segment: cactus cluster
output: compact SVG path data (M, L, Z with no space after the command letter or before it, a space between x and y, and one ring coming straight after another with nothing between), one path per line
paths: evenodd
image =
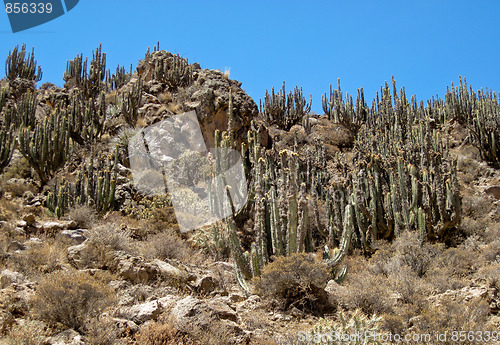
M13 154L15 142L15 139L13 133L14 131L13 126L7 127L2 125L0 128L0 174L4 169L9 164Z
M188 60L183 58L178 55L174 55L169 58L155 61L154 71L155 77L158 81L166 85L170 91L174 91L181 87L189 85L192 81L193 70L191 65L189 65Z
M63 78L67 84L64 86L73 87L78 87L84 93L87 98L96 98L103 89L105 84L103 82L106 76L106 54L101 52L101 45L93 53L89 71L87 71L87 67L88 59L83 60L83 54L77 55L74 60L68 61L66 71Z
M82 93L77 93L71 100L70 106L66 109L69 125L68 129L72 140L81 145L92 144L98 140L102 134L103 129L106 116L106 110L105 97L104 92L100 94L95 102L92 98L86 99Z
M19 133L18 137L19 147L20 151L37 173L41 181L42 185L46 184L58 169L64 164L72 146L70 140L68 120L62 111L55 109L51 115L45 118L33 128L22 128Z
M494 92L488 90L484 91L482 89L475 92L470 86L469 90L465 79L460 78L460 83L458 87L452 86L451 90L447 88L446 101L447 111L453 118L466 125L469 131L469 139L479 150L482 158L496 166L500 166L500 101L499 96Z
M25 79L36 82L40 81L42 78L42 74L41 67L37 65L34 55L34 47L32 50L31 54L27 54L26 50L26 46L24 43L20 51L18 45L11 51L10 51L6 61L5 70L5 75L9 81L13 81L18 78Z
M106 75L106 84L109 90L117 90L128 83L130 81L132 74L132 64L130 67L130 71L128 72L127 73L124 67L117 66L116 71L112 76L109 70L108 71Z
M296 87L293 92L291 90L287 95L285 88L285 83L283 83L282 89L276 94L273 87L270 95L266 89L264 105L260 104L260 110L269 125L277 125L280 129L289 130L294 125L301 122L302 118L310 112L312 102L311 97L309 103L304 99L302 88Z
M321 149L311 156L301 159L294 150L284 150L277 152L267 152L259 141L260 135L259 130L254 127L248 133L248 144L243 146L242 153L251 161L249 197L253 216L253 239L251 244L245 248L239 238L235 221L237 215L227 220L227 238L235 264L237 281L244 290L248 289L245 280L260 275L262 268L271 261L273 256L288 256L295 253L316 251L319 243L330 243L340 246L334 255L325 254L324 259L336 277L341 281L345 275L346 270L335 271L349 248L354 229L352 205L347 203L343 214L344 224L338 233L326 231L327 224L323 224L318 214L318 195L327 195L323 187L328 179L324 154ZM224 161L223 157L216 157L216 166L219 159ZM229 137L224 132L222 138Z
M130 126L135 127L138 119L138 111L141 106L142 94L143 83L140 77L132 86L130 91L122 94L121 107L121 113L125 120Z
M116 149L114 157L107 156L96 160L92 160L81 168L75 183L70 183L64 179L61 182L55 181L51 192L47 195L46 205L57 217L61 217L69 208L75 205L86 205L92 207L99 213L103 213L115 207L115 197L117 174L117 151Z

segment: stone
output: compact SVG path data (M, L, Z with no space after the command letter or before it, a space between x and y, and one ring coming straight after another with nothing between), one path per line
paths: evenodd
M23 244L16 240L12 241L11 241L7 247L7 250L8 252L13 251L21 251L26 249L26 245Z
M1 333L5 334L12 326L15 322L15 319L11 313L5 310L0 310L0 333Z
M142 258L138 257L134 257L130 255L120 251L115 251L114 254L115 258L112 270L118 273L119 276L133 283L147 283L156 280L159 275L161 274L157 265L150 264Z
M24 276L20 273L11 271L7 269L4 269L0 274L0 288L3 289L9 286L14 283L19 284L23 283L25 280Z
M68 329L62 332L61 332L56 335L49 338L48 338L46 343L52 345L84 345L84 343L82 337L79 333L72 329Z
M32 214L28 214L23 217L23 221L25 221L26 222L28 226L32 226L36 223L36 219L34 215Z
M28 225L26 221L22 220L16 222L16 226L19 227L24 228L28 226L26 225Z
M140 304L125 308L119 311L119 316L128 320L130 320L139 325L147 321L152 320L156 320L163 311L164 310L162 304L157 300L152 301Z
M61 231L58 235L63 241L67 243L80 244L84 242L87 238L85 236L86 230L82 229L78 229L74 230L65 230Z
M154 259L152 263L153 266L155 266L162 277L169 281L177 283L185 283L189 280L189 275L184 271L164 261L158 259Z
M205 275L197 280L195 284L195 286L198 292L206 294L209 294L219 288L220 286L219 282L212 276L208 275Z
M111 319L113 320L117 334L120 338L125 338L138 332L139 331L139 327L134 321L120 318L115 318Z
M492 195L495 199L500 200L500 186L491 186L485 189L485 193L488 195Z

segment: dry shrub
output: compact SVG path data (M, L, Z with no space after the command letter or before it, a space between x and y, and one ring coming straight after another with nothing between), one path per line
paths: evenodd
M374 273L368 270L351 273L348 272L346 280L343 284L336 287L332 294L331 299L336 301L343 308L352 310L361 309L366 315L392 313L394 303L392 299L390 281L382 275Z
M129 253L134 253L136 249L136 245L135 241L131 237L131 231L125 226L120 226L115 223L108 222L101 225L96 226L89 230L87 236L91 243L103 245L107 247L111 250L122 251Z
M433 259L425 278L430 283L441 293L447 290L454 290L462 288L467 285L467 280L474 271L473 265L481 264L477 260L478 254L461 247L459 248L449 248L438 255Z
M318 262L313 254L300 253L285 257L279 257L273 262L265 266L262 271L261 277L256 282L257 289L261 295L267 298L269 297L277 299L282 309L287 309L293 307L303 310L322 313L328 305L326 294L324 289L331 276L324 262Z
M175 328L168 322L158 322L154 321L142 327L141 331L137 334L136 339L138 344L145 345L175 345L192 344L191 342L187 342L185 337Z
M470 217L474 219L480 219L486 216L490 212L492 208L492 204L490 200L486 196L472 195L464 195L462 201L462 211L464 217Z
M14 325L13 326L10 332L6 337L8 344L13 345L42 345L46 344L46 340L49 335L46 324L40 321L34 320L25 319L20 322Z
M15 270L28 276L34 276L54 272L60 269L63 265L67 263L67 260L65 248L60 242L52 239L44 238L40 244L31 244L28 249L9 258L10 263L14 268Z
M477 344L477 341L460 341L452 339L453 332L473 332L496 331L493 327L487 325L487 320L489 313L489 309L488 305L484 300L477 303L470 303L466 304L462 302L449 301L445 300L440 305L434 306L423 311L420 317L415 319L414 326L411 333L428 334L434 334L437 332L440 334L447 332L447 340L438 343L443 344Z
M86 273L74 271L52 273L46 276L40 281L35 294L32 300L32 310L34 315L39 319L53 325L61 324L79 331L84 331L86 323L90 319L98 317L106 308L112 305L113 301L111 289L102 283L94 279Z
M142 254L146 257L152 259L158 258L162 260L169 259L176 259L182 261L192 260L196 255L195 250L175 233L171 230L166 232L160 233L154 235L150 235L142 245Z
M90 207L85 205L78 205L71 208L68 213L69 218L75 221L78 225L78 227L86 229L93 227L96 223L98 219L98 215L96 211Z
M405 304L410 304L420 309L424 302L424 297L428 295L430 289L426 289L423 278L418 277L416 273L407 266L402 266L397 273L395 273L390 276L390 281L393 290L397 293L399 301Z
M114 323L111 319L98 318L93 318L86 321L85 326L85 345L113 345L117 338L117 334Z
M500 265L500 239L498 239L494 241L489 243L489 244L482 248L481 255L484 259L485 261L493 263L499 263Z
M417 232L405 232L394 241L393 246L395 250L395 256L392 264L396 271L402 266L407 266L413 270L420 278L425 274L434 258L443 248L438 245L432 245L426 242L422 244Z

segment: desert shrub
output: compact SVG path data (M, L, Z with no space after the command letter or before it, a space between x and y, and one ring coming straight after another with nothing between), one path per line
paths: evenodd
M474 265L480 264L477 261L478 255L473 252L462 247L458 248L449 248L438 255L432 260L428 271L425 276L426 280L434 286L440 293L450 289L454 290L462 288L467 285L467 279L475 270Z
M498 239L492 242L491 242L483 248L482 249L481 255L486 261L494 263L494 262L499 263L500 263L500 239Z
M427 294L428 291L426 291L423 279L417 276L418 275L407 266L403 266L405 267L400 268L398 272L391 274L389 280L393 291L397 293L398 298L402 303L407 304L411 304L414 306L423 305L423 299Z
M281 308L285 309L296 307L301 310L316 311L322 311L328 304L324 289L329 279L332 278L325 263L317 261L313 254L298 253L287 257L279 257L273 262L265 266L262 271L261 277L256 282L257 289L262 296L274 298L279 302Z
M488 326L486 322L489 312L488 304L484 301L477 303L468 303L468 304L445 300L439 305L431 307L423 311L420 318L416 318L414 327L412 330L413 333L427 334L434 334L437 332L440 334L448 333L447 340L439 344L477 344L477 342L468 340L462 341L458 341L452 338L452 332L460 331L467 332L473 332L496 331L492 326Z
M49 333L47 329L47 325L41 321L25 319L21 323L14 324L10 332L6 337L8 344L13 345L42 345L46 344L46 340Z
M357 309L351 313L340 310L337 313L335 319L321 319L308 331L301 335L307 339L296 343L299 344L335 344L339 343L346 344L384 344L368 337L359 339L354 339L348 340L341 337L345 336L360 335L363 337L369 334L379 334L382 322L382 318L376 315L366 316L361 310Z
M332 293L331 299L336 301L342 308L352 310L361 309L366 315L392 313L394 304L391 287L389 279L380 274L376 274L367 269L365 271L349 272L345 281L342 285L337 286Z
M134 252L135 248L135 241L131 237L131 231L125 226L120 226L115 223L108 222L101 225L96 226L90 229L87 234L89 241L96 244L100 244L106 246L112 250L119 250L127 252Z
M99 317L87 320L84 327L85 329L85 345L113 345L117 338L117 333L112 320Z
M188 344L178 330L174 328L171 324L167 322L163 323L159 322L152 322L143 327L136 337L137 343L143 345L171 345L180 344L178 345Z
M196 253L194 249L176 234L170 231L159 233L154 235L148 236L147 240L142 245L142 252L144 256L152 259L157 258L162 260L169 259L175 259L185 261L194 257Z
M103 311L113 303L112 294L112 290L102 283L94 279L86 273L75 271L51 273L42 279L39 284L32 300L32 308L33 314L39 319L53 325L60 324L79 331L84 331L86 322L90 319L98 317Z
M395 270L402 266L409 266L420 278L424 275L428 269L433 259L441 249L438 245L434 246L426 242L422 244L417 233L415 232L405 232L395 240L393 244L395 251L395 257L391 264L393 265Z
M491 211L492 205L488 198L484 196L474 195L464 195L462 202L462 212L465 217L470 217L474 219L479 219L485 216Z
M96 224L98 217L97 212L92 208L86 205L77 205L69 209L68 214L69 218L73 220L77 223L80 228L86 228L84 229L90 228Z
M34 243L29 246L27 250L17 253L9 258L10 263L16 271L31 276L50 273L61 269L62 266L67 263L67 259L64 246L60 242L50 239L44 238L41 243L38 244Z

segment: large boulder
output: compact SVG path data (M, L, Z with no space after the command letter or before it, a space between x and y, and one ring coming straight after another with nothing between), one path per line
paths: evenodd
M166 51L157 51L152 53L143 60L139 62L136 73L129 84L124 87L124 91L129 90L139 77L143 80L146 96L142 99L148 103L141 108L142 114L152 123L174 114L195 110L206 142L208 147L214 147L214 133L215 129L223 131L228 129L228 114L230 93L232 98L233 120L233 127L236 138L244 139L252 119L258 115L258 108L252 98L248 96L241 87L241 82L229 79L228 75L216 70L202 69L197 63L189 65L191 72L190 78L185 78L174 87L158 80L155 71L156 67L165 64L171 66L175 60L179 62L179 58Z

